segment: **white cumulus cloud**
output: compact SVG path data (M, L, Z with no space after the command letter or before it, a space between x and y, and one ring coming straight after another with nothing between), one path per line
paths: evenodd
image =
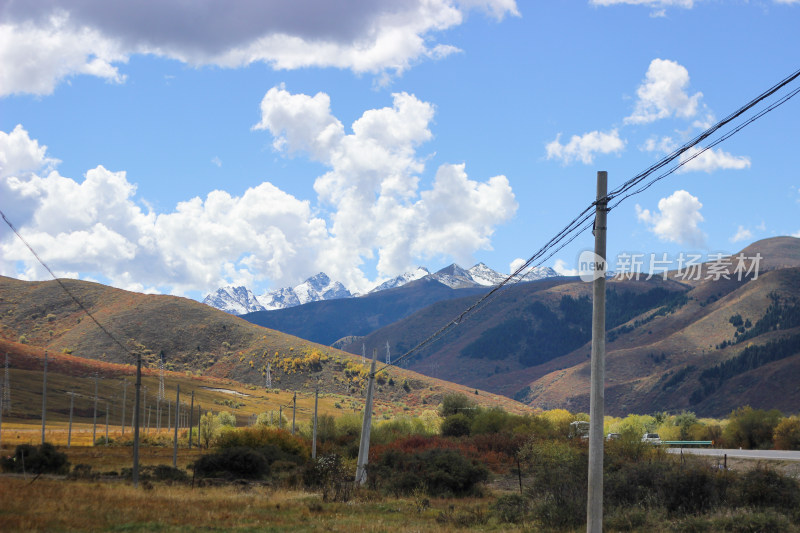
M751 230L748 229L741 225L739 225L737 231L729 240L733 243L749 240L753 238L753 234Z
M519 14L514 0L432 0L405 2L385 0L296 0L285 2L196 0L191 2L171 0L125 2L49 0L41 2L8 2L3 7L3 20L0 31L0 96L17 93L50 94L62 79L81 74L96 76L115 82L125 81L118 67L135 54L153 54L178 60L194 66L211 65L235 68L261 61L276 69L295 69L307 67L338 67L360 73L399 74L422 58L439 59L459 50L454 46L436 42L434 34L461 24L469 9L478 9L498 20Z
M505 176L496 176L483 183L468 179L464 165L444 165L437 170L432 189L419 191L419 175L424 169L424 162L416 154L417 147L432 137L429 126L434 114L433 106L407 93L394 93L392 107L368 110L352 124L352 134L347 134L342 123L331 114L329 97L323 92L313 96L289 93L283 86L268 90L261 104L262 119L254 128L268 130L274 136L276 148L290 153L302 150L331 169L315 180L314 188L322 205L332 207L330 245L325 249L323 264L341 265L327 274L353 286L365 286L360 271L352 269L363 259L378 256L377 268L381 275L395 275L415 266L415 259L447 255L466 263L475 250L489 247L494 227L510 218L518 206Z
M580 275L579 269L573 268L569 268L568 263L561 259L557 259L554 264L553 268L559 275L566 276L576 276Z
M377 257L378 277L397 275L425 259L447 257L466 264L477 249L490 249L494 229L514 215L518 207L507 178L499 175L479 182L468 177L465 163L440 165L429 188L420 187L420 174L425 170L424 157L417 155L418 146L430 138L434 107L406 93L395 93L391 107L367 110L352 125L350 134L331 113L328 95L290 94L283 86L269 90L262 101L262 117L254 129L269 131L281 153L304 153L328 167L328 171L315 179L316 200L301 200L266 182L250 188L239 197L219 190L178 203L173 210L159 214L140 206L135 185L123 171L112 171L100 166L87 171L83 180L62 176L54 169L58 163L20 125L9 133L0 132L0 206L49 265L61 275L79 275L83 278L106 279L114 285L134 290L185 293L196 290L207 291L226 284L286 286L323 270L353 290L365 290L372 283L360 268L365 261ZM39 280L48 277L26 248L10 232L0 233L0 274Z
M680 162L687 162L677 172L683 172L700 171L708 173L723 169L731 169L738 170L749 168L751 164L750 159L745 156L735 156L721 150L709 149L701 152L701 148L693 147L681 155Z
M677 62L661 59L653 59L650 64L645 79L637 90L637 99L633 113L624 119L625 123L638 124L646 124L661 119L670 117L691 118L697 114L702 93L698 92L692 95L688 95L689 75L688 70Z
M668 197L659 200L657 212L644 209L637 203L636 208L638 221L645 223L660 240L700 247L704 245L706 237L698 225L704 220L700 212L702 205L698 198L693 196L685 190L678 190Z
M592 131L581 136L573 135L565 145L560 142L560 134L557 135L556 139L546 145L547 158L561 160L565 165L579 160L585 164L592 164L595 154L605 154L621 152L625 146L625 141L619 137L619 132L615 129L607 133L598 131Z

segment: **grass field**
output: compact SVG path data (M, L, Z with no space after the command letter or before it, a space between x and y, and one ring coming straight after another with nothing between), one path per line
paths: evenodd
M192 488L186 485L153 484L150 490L136 489L126 483L105 483L40 479L34 481L5 477L0 484L0 530L7 532L18 531L123 531L129 532L180 531L414 531L453 531L461 528L436 522L438 516L449 511L451 505L488 511L488 500L434 500L431 507L419 511L413 499L372 500L368 498L345 503L324 503L316 494L257 486L245 489L230 487L214 487ZM499 531L517 531L521 528L506 525L488 528Z
M361 492L349 503L323 502L319 494L273 487L267 484L203 486L180 483L143 482L139 488L134 488L128 480L102 474L112 472L118 473L132 465L132 448L128 446L88 446L74 445L69 448L59 444L59 450L66 453L72 465L87 464L101 477L93 480L71 480L64 477L0 474L0 531L124 531L128 532L181 531L449 531L459 529L446 518L465 508L468 515L488 516L491 497L466 499L432 499L424 506L412 498L387 498L370 491ZM144 446L139 453L141 466L172 465L173 447ZM31 427L3 428L11 442L27 440L34 434L40 439L40 433ZM206 450L179 448L177 466L184 470ZM6 456L12 453L16 443L5 443L0 450ZM516 527L507 524L487 529L501 531L518 531ZM47 434L59 442L66 440L60 429ZM82 441L91 439L91 428L81 427Z

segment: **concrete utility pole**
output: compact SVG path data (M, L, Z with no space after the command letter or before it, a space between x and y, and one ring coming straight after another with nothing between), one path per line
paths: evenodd
M4 381L2 395L2 399L0 399L0 412L4 409L9 413L11 408L10 397L10 384L9 363L9 359L7 351L5 355L4 377Z
M108 446L109 440L109 403L110 402L106 401L106 416L105 437L105 446Z
M294 435L295 433L296 408L296 392L294 392L293 398L292 415L292 419L291 434Z
M177 387L176 402L176 420L174 432L174 438L173 461L173 467L177 468L177 460L178 438L178 432L177 413L179 408L180 402L180 386L178 383Z
M41 440L42 446L45 442L46 420L47 387L47 379L48 357L48 353L45 349L44 363L43 382L43 390L42 413L42 425Z
M69 416L68 437L67 448L70 448L71 444L71 433L72 429L73 413L74 401L75 391L67 393L70 397L70 409Z
M141 381L141 353L137 353L137 361L135 389L134 422L133 427L134 431L133 452L132 481L134 487L138 487L139 461L139 443L140 421L140 403Z
M127 380L123 379L123 398L122 402L121 421L121 433L124 437L125 425L125 418L126 396L127 388L128 384Z
M603 262L595 268L596 275L593 284L593 308L591 364L590 415L587 511L587 533L602 533L603 511L603 464L604 442L603 433L604 411L605 332L605 308L606 236L607 226L607 172L600 170L597 174L597 189L596 214L594 227L595 245L595 262Z
M97 412L98 390L98 377L96 372L94 375L95 392L94 395L93 421L93 431L92 446L94 446L96 441Z
M318 387L315 390L315 396L314 411L313 420L312 443L312 459L315 459L317 454L317 426L318 404Z
M357 469L355 479L356 484L364 485L367 479L366 467L368 460L371 426L371 421L376 362L377 356L377 350L373 349L373 358L371 364L365 404L365 408L364 412L357 464Z
M0 387L0 440L1 442L2 430L2 415L4 411L10 412L10 383L9 374L8 351L5 354L5 368L4 379Z
M192 439L193 411L194 395L194 391L192 391L191 396L191 404L189 412L189 442L188 446L190 450L192 446Z

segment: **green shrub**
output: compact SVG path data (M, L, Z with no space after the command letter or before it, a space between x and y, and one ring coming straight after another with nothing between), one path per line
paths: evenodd
M370 442L374 444L387 444L396 440L414 435L428 435L429 433L423 421L418 418L404 416L385 421L373 426L370 438Z
M332 454L309 461L303 473L303 482L306 487L321 490L323 501L332 501L345 502L350 500L354 484L352 476L343 465L342 458L338 455Z
M67 474L69 471L69 464L66 454L57 451L52 444L46 442L38 446L34 446L29 444L22 444L17 446L12 456L2 458L2 469L4 472L46 474Z
M659 506L663 504L663 489L667 476L678 466L672 461L645 461L641 462L623 462L606 468L604 484L604 502L611 506L620 506L627 507L641 505L655 505Z
M248 447L233 447L224 449L216 453L207 454L200 457L193 465L194 473L199 477L220 477L232 479L242 478L247 479L259 479L268 475L270 471L266 458L260 453Z
M443 436L456 437L468 436L470 434L472 422L468 416L462 413L448 415L443 421L441 427L441 432Z
M280 451L283 458L291 458L297 463L297 459L304 460L310 456L308 445L298 436L293 436L287 431L261 426L256 426L226 431L218 437L215 444L216 448L221 450L239 447L244 447L256 450L272 449Z
M488 479L488 470L484 465L470 461L454 450L431 449L415 453L406 453L390 448L376 462L369 475L374 475L377 484L396 494L408 495L422 485L430 496L466 496L478 493L478 484Z
M686 465L668 470L664 478L662 498L663 504L667 511L672 514L695 514L708 512L719 506L725 493L725 480L719 471L714 471L708 466L701 464Z
M736 505L757 508L775 508L789 511L797 508L800 503L800 487L796 480L766 467L758 467L744 473L740 476L732 498Z
M470 434L476 435L479 434L492 434L499 433L510 428L511 423L514 418L500 407L490 409L477 411L472 420L470 430Z
M93 480L97 478L97 474L92 471L92 467L87 464L78 464L73 467L71 472L67 475L69 479L75 480L76 479Z
M156 465L152 471L152 479L159 481L174 482L185 482L189 480L188 475L184 470L174 467L166 465Z

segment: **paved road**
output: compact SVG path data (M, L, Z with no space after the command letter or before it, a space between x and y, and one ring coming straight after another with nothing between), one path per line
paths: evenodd
M729 449L697 448L690 448L668 448L667 452L679 454L680 452L706 456L721 457L725 455L732 458L743 458L767 460L781 460L800 461L800 451L768 450L751 450Z

